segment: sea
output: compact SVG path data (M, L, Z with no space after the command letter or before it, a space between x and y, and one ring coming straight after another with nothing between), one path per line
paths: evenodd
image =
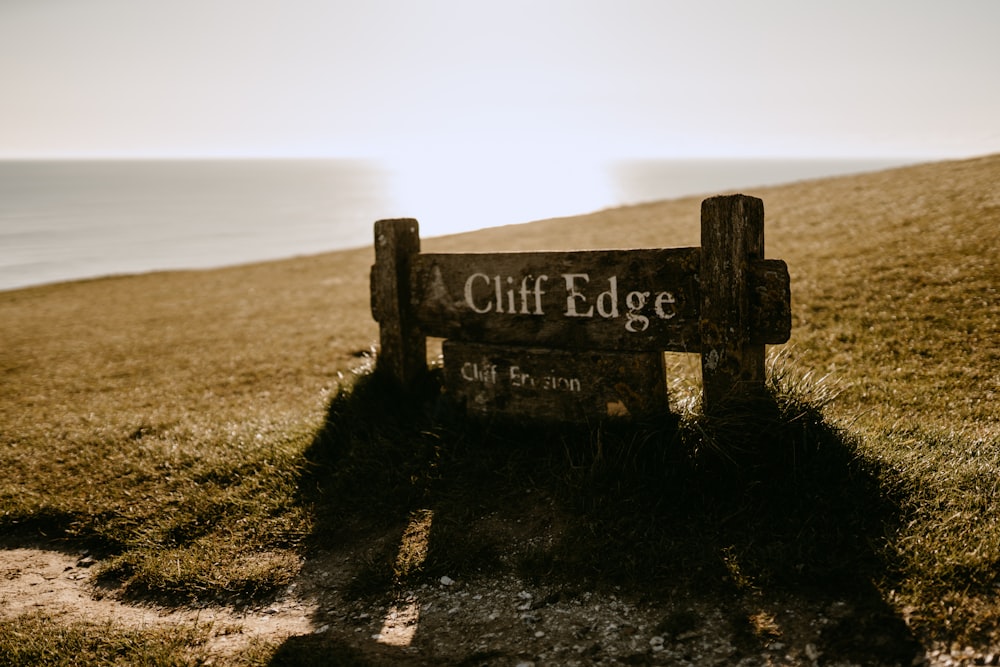
M430 168L402 174L375 161L311 159L209 160L0 160L0 290L100 276L225 266L318 253L372 244L372 222L385 217L416 217L425 237L592 211L614 206L846 174L879 170L907 163L900 160L632 160L599 165L585 174L551 165L533 172L526 168L482 174L471 168Z

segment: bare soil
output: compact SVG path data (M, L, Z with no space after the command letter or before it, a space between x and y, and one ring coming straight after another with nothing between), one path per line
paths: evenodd
M883 615L854 599L841 600L794 598L746 601L679 594L654 600L613 593L572 590L563 585L529 584L512 576L442 579L368 599L350 599L343 591L356 570L354 553L325 553L306 561L297 580L269 605L238 608L224 606L172 607L123 601L117 591L97 583L100 564L84 553L68 553L42 548L0 549L0 618L39 613L61 624L82 622L136 629L198 626L210 630L206 651L218 665L254 645L267 644L293 655L305 645L332 643L370 664L563 665L934 665L987 665L1000 663L1000 651L951 646L919 647L891 615Z

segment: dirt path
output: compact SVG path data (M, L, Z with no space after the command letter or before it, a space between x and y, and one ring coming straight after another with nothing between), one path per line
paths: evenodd
M13 618L24 614L41 613L61 623L87 622L100 624L107 623L137 629L161 626L209 626L211 631L208 652L225 654L239 651L253 639L278 642L290 636L309 633L312 629L311 618L316 610L293 597L264 609L244 613L225 607L177 610L149 605L124 604L92 585L95 561L84 555L73 555L55 551L30 548L0 550L0 617Z
M365 602L344 600L337 590L343 582L343 557L308 561L296 582L271 606L243 611L225 607L180 609L122 603L112 592L93 584L97 564L88 556L34 548L0 549L0 619L41 612L55 623L85 622L140 629L160 626L209 628L208 653L222 658L238 653L256 640L278 645L291 636L331 634L360 651L415 665L426 659L445 665L478 656L488 665L594 664L839 665L857 665L858 641L878 645L883 631L847 600L819 606L792 600L737 612L716 601L663 601L646 605L607 594L578 593L567 595L557 587L531 586L511 577L456 581L445 577L435 585L423 584L392 599ZM1000 664L1000 653L956 647L934 648L906 663L930 667ZM829 639L848 630L851 660ZM741 630L733 624L737 616L750 624ZM904 664L895 660L879 660L866 664Z

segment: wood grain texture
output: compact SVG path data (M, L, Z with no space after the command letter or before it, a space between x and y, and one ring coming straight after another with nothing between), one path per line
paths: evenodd
M423 254L414 259L411 278L413 316L427 335L501 344L549 346L563 349L698 352L702 348L698 314L701 302L701 249L695 248L563 252L444 254ZM760 343L785 343L790 333L789 284L787 267L779 259L753 264L748 271L751 318L748 322L753 340Z
M707 414L723 412L727 404L763 393L765 377L765 346L752 341L754 290L750 287L751 262L763 260L764 248L764 208L761 199L739 195L708 198L702 204L702 253L700 270L701 298L700 328L702 347L703 411Z
M374 227L375 245L375 262L371 272L371 306L373 315L380 326L380 346L376 370L390 374L405 386L426 371L426 339L415 322L410 304L410 265L420 250L419 226L416 220L410 219L377 220Z

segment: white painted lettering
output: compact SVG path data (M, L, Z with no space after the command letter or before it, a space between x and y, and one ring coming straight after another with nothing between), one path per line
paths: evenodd
M678 316L677 299L672 291L630 291L625 294L624 301L620 299L618 276L613 275L607 278L609 288L596 294L596 298L588 298L587 287L591 281L589 273L561 273L565 285L566 297L565 317L588 318L619 319L624 313L626 330L635 334L647 331L652 317L667 321ZM494 313L513 315L544 315L543 295L547 293L543 287L550 277L546 275L490 275L476 272L467 278L464 287L465 304L476 314ZM487 294L492 286L492 295Z
M570 317L593 317L594 309L592 305L587 311L582 313L577 311L577 299L586 304L586 298L577 288L575 283L577 279L582 279L585 283L589 282L589 274L563 274L566 283L567 295L566 303L567 304L565 316Z
M511 366L509 370L509 377L511 385L515 387L535 387L535 379L527 373L522 372L519 366Z
M496 275L493 280L495 285L496 305L496 313L503 313L502 300L502 289L500 276Z
M541 275L535 278L534 286L535 310L534 315L544 315L542 308L541 297L545 292L541 288L541 283L548 280L548 275Z
M628 309L625 326L626 330L630 332L643 332L649 327L649 318L640 314L645 305L650 293L648 292L630 292L626 297L626 305Z
M530 314L528 307L528 282L531 276L526 276L522 279L519 293L520 297L520 314Z
M497 376L497 368L496 364L485 363L481 366L472 362L465 362L461 369L461 375L463 379L469 382L480 382L488 384L496 384Z
M660 292L657 295L654 305L656 315L661 319L670 319L678 315L674 306L676 300L672 293L668 292ZM665 304L669 305L669 309L664 308Z
M490 280L487 275L481 273L477 273L470 276L466 281L464 289L464 294L466 303L474 312L482 314L489 312L492 308L493 302L487 301L485 306L481 308L477 307L473 297L473 284L476 279L480 278L489 284Z
M469 362L465 362L461 369L461 374L463 379L467 381L475 381L475 364Z
M577 378L570 378L554 375L548 375L543 378L542 383L542 388L547 390L556 391L579 392L582 390L581 381Z
M517 312L515 305L515 292L512 286L514 283L514 278L509 276L507 279L508 288L507 293L507 313L513 314Z
M596 305L598 314L605 319L610 318L616 318L619 316L618 303L617 280L616 276L609 277L609 290L602 292L597 296Z

